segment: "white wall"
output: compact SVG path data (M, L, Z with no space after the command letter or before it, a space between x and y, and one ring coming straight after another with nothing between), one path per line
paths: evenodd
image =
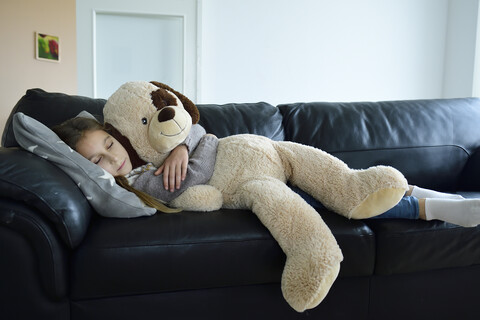
M4 129L5 123L16 102L25 94L27 89L39 87L49 91L63 92L70 94L76 94L77 86L76 49L75 0L47 0L43 1L31 0L0 0L0 36L3 45L0 55L0 136ZM36 31L53 35L60 36L60 63L55 63L37 60L35 58L35 38L34 34Z
M475 91L475 85L480 85L480 82L475 83L475 61L478 54L476 48L480 43L477 42L477 34L479 10L479 0L450 0L448 11L448 25L446 39L447 43L446 48L443 96L447 98L454 97L470 96L480 93Z
M77 0L78 58L78 94L92 95L92 49L87 38L92 36L92 8L136 12L162 12L183 4L196 2L189 16L200 12L201 20L194 19L200 35L197 49L191 46L186 50L191 54L199 52L197 76L186 76L186 80L196 87L197 96L184 90L196 103L220 103L266 101L275 104L300 101L346 101L416 99L470 96L480 91L480 49L480 36L477 31L479 16L479 0L223 0L145 0L134 2L127 0Z
M200 82L201 86L198 102L207 103L245 102L262 100L274 104L298 101L343 101L439 98L443 96L445 53L449 0L328 0L202 0L202 37Z

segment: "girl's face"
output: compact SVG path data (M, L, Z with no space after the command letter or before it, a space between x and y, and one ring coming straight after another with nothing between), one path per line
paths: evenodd
M106 132L102 130L92 130L90 131L86 131L83 136L78 142L76 146L76 151L86 158L114 176L124 176L132 170L132 165L128 154L124 147L114 138Z

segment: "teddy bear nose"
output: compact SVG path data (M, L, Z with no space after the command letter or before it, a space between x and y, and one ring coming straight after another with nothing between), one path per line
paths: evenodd
M160 122L164 122L173 119L175 116L175 111L173 108L165 107L167 108L163 108L158 114L158 121Z

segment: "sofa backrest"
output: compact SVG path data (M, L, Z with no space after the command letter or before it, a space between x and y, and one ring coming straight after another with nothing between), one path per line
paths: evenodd
M64 121L77 115L83 110L87 111L103 121L103 107L106 101L103 99L96 99L80 96L69 95L61 93L53 93L47 92L41 89L29 89L26 93L17 103L14 107L6 123L2 138L2 146L7 147L14 147L19 146L15 139L13 131L13 115L18 112L22 112L27 115L41 122L49 127L59 124Z
M264 102L256 103L229 104L219 105L209 104L201 105L197 105L201 115L199 123L204 127L207 132L215 135L220 138L231 135L238 134L243 134L247 133L265 136L273 140L284 140L283 118L278 108Z
M234 134L247 133L263 135L275 140L283 140L284 136L281 112L277 108L267 103L261 102L257 103L230 104L220 105L211 104L197 105L201 115L200 123L209 133L213 133L218 137L223 137ZM30 89L18 102L13 109L6 124L2 139L2 147L14 147L18 146L13 133L12 122L14 113L21 112L43 123L49 127L59 124L64 121L75 116L83 110L87 111L92 114L98 119L103 121L103 109L106 99L96 99L80 96L69 95L61 93L50 93L40 89Z
M393 166L403 172L410 183L441 190L450 190L454 188L468 159L476 150L480 144L480 99L475 98L459 99L420 100L404 101L335 103L301 103L280 105L284 123L285 139L314 146L332 154L345 161L350 167L358 169L380 164Z
M209 132L221 137L234 134L247 133L263 135L275 140L287 140L314 146L332 154L343 160L352 168L363 168L379 164L390 165L402 171L410 183L440 190L451 190L456 187L457 181L470 156L477 150L480 144L480 99L476 98L419 100L403 101L334 103L323 102L284 104L277 107L262 102L254 103L215 105L211 104L198 105L201 116L200 123ZM17 112L22 112L40 121L48 126L52 126L76 115L84 109L102 120L105 100L57 93L49 93L39 89L30 89L19 101L14 108L3 133L2 143L4 147L18 146L13 135L12 122L12 115Z

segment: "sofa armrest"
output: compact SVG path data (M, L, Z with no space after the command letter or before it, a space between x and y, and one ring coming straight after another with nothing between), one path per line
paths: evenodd
M478 148L469 158L464 168L463 169L459 179L457 190L460 191L480 191L480 151Z
M63 171L44 159L18 148L0 148L0 194L5 198L23 202L40 212L53 223L61 237L70 248L75 248L83 239L88 227L91 217L94 212L81 191L76 185Z
M0 198L0 271L3 276L0 288L1 303L11 304L15 306L26 305L32 315L37 311L37 318L43 318L38 308L42 310L53 308L68 295L68 281L69 269L68 250L52 223L42 214L39 214L37 210L23 202L1 197ZM4 309L2 304L2 316L4 316ZM9 308L5 305L7 313Z

